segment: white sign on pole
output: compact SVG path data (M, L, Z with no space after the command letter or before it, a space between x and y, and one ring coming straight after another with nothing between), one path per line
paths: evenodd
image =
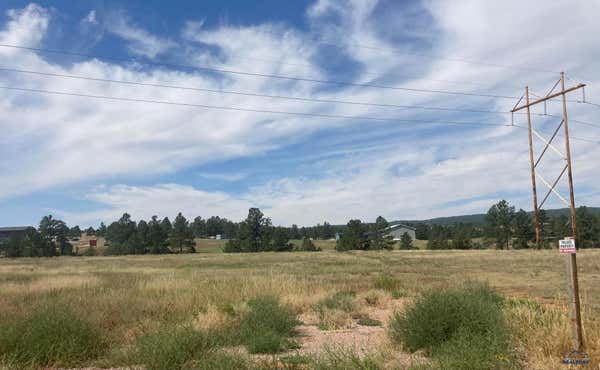
M559 240L559 250L561 254L572 254L578 252L576 251L575 240L573 239L562 239L564 240Z

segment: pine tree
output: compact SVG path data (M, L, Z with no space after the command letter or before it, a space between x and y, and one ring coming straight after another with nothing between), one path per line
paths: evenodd
M240 223L236 238L228 241L224 249L225 252L257 252L269 250L272 248L271 237L271 222L269 218L264 217L264 214L257 208L250 208L246 220Z
M412 242L412 237L406 232L402 234L400 242L400 249L404 250L408 250L413 249Z
M487 236L493 238L497 247L508 249L512 238L512 229L515 213L514 206L510 206L506 200L502 200L491 207L488 211L486 216L487 228Z
M372 230L370 234L369 243L369 249L379 250L384 249L388 250L392 250L395 243L393 240L393 236L385 234L389 226L389 224L386 219L381 216L378 216L375 222L372 226Z
M169 236L169 241L172 248L177 249L179 253L183 253L184 249L188 250L190 252L195 252L195 245L192 232L185 217L180 212L176 217L172 226L171 232Z
M148 231L150 247L150 253L154 254L158 254L167 253L168 251L167 245L168 235L166 234L161 226L161 222L159 221L157 216L152 216L152 217L148 224Z
M365 227L360 220L356 219L348 221L346 229L336 244L336 250L340 251L344 251L360 249L366 249L366 240L364 236L365 231Z

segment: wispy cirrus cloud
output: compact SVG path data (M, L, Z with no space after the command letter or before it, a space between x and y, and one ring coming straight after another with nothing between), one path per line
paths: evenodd
M129 44L129 49L132 53L152 58L165 53L177 46L177 43L171 39L157 36L140 27L133 23L131 19L127 15L122 12L118 12L109 16L106 25L106 31L114 34L126 40Z

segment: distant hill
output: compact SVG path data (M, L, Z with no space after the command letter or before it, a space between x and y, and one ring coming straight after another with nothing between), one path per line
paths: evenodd
M481 224L485 223L485 218L486 214L481 214L463 215L459 216L441 217L423 220L399 221L402 223L425 223L435 225L449 225L458 223L462 223ZM552 209L546 210L546 214L550 217L556 217L561 215L570 216L570 208L562 208L560 209ZM600 207L587 207L589 211L593 214L600 215ZM534 212L528 212L531 214Z

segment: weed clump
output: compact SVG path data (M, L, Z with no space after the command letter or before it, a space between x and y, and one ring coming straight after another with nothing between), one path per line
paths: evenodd
M337 329L349 326L352 322L351 317L351 313L357 309L355 300L356 294L351 291L342 291L322 300L313 306L313 309L317 314L319 318L319 328L322 330L328 330Z
M396 312L390 324L390 336L394 342L401 343L410 351L424 350L435 358L443 369L485 369L496 368L500 369L516 367L516 360L511 347L511 337L502 310L503 299L484 284L469 283L461 287L453 289L429 291L417 299L415 303L402 314Z
M249 311L242 317L240 325L240 334L242 339L250 353L274 353L297 347L297 343L290 338L294 333L295 327L301 323L297 318L295 313L291 309L280 304L279 300L275 297L271 296L263 296L252 299L248 303Z
M374 356L369 356L361 357L354 352L353 351L341 348L325 348L324 353L319 356L312 361L310 368L317 370L344 370L348 369L365 370L378 370L383 368L380 359Z
M401 289L401 281L393 276L389 274L384 274L375 278L374 284L374 288L377 289L383 290L391 294L395 298L402 296Z
M206 333L195 330L191 327L187 326L171 326L169 327L164 327L152 333L147 334L143 336L138 340L135 358L137 362L145 365L148 370L178 369L191 362L196 359L204 357L217 343Z
M355 292L351 291L339 291L341 292L336 292L333 296L326 298L319 302L316 306L331 309L337 309L346 312L352 312L356 307L356 303L353 301L356 296Z
M184 367L187 370L248 370L253 369L248 360L242 356L221 351L213 351L208 353L201 359L192 361Z
M75 366L81 364L85 361L97 358L103 351L103 344L97 331L91 324L79 318L69 310L63 307L46 307L9 324L0 326L0 361L5 364L11 364L17 367Z

